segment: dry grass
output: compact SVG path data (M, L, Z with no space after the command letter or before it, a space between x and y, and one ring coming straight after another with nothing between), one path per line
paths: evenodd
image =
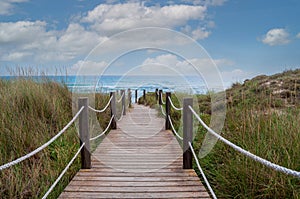
M243 84L237 83L233 85L231 89L227 90L227 95L228 99L226 119L222 134L225 138L247 150L270 161L294 170L300 171L300 131L299 127L300 121L300 77L300 70L289 71L269 77L265 76L260 76ZM228 146L219 141L214 148L205 158L199 160L216 194L220 198L300 198L300 179L275 171L260 164L240 154ZM200 116L208 125L210 120L210 99L209 95L198 95L199 111L205 113ZM207 132L203 127L199 127L196 137L193 143L197 153L201 146L204 136ZM289 95L281 95L273 91L283 87L288 90ZM171 117L175 120L181 120L175 112L171 112ZM156 103L152 96L147 104L151 106ZM178 129L179 122L174 121L176 127ZM198 171L196 164L194 162L194 169ZM280 83L278 86L276 82Z
M72 118L72 98L71 94L66 87L49 81L46 78L43 82L37 83L27 77L9 81L0 80L0 103L1 107L0 118L0 165L4 164L13 160L30 152L43 144L60 131ZM39 153L21 163L4 170L0 172L0 198L41 198L49 188L79 148L79 139L77 135L77 130L73 124L64 134L48 147ZM80 167L80 156L72 165L66 174L50 195L49 198L57 198L60 193ZM96 96L96 108L102 108L107 101L109 97L100 94ZM106 126L110 117L108 111L102 115L100 120L101 126Z

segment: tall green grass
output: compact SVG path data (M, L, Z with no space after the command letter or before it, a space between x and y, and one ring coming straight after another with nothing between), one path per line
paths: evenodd
M288 108L277 112L272 109L271 99L265 96L263 100L255 99L255 105L251 103L249 98L242 100L242 104L234 106L228 106L225 124L222 134L225 138L247 150L257 155L277 164L296 170L300 171L300 132L299 128L300 112L299 108ZM215 146L211 153L200 161L210 182L218 197L223 198L300 198L300 180L266 167L248 158L219 141ZM194 145L197 152L201 146L206 130L200 127ZM207 114L202 116L208 125L211 116ZM197 170L195 163L194 165L195 170ZM269 99L269 104L265 101Z
M59 132L72 118L72 93L64 86L47 80L37 83L27 77L8 81L0 80L0 104L1 108L0 115L0 166L32 151L42 145ZM79 148L79 139L77 135L77 130L73 124L64 134L53 143L45 149L32 157L16 165L1 171L0 172L0 198L40 198L44 195ZM78 157L50 195L49 198L57 198L61 192L80 167L80 157ZM109 98L109 96L98 94L96 97L96 108L102 108ZM98 117L102 126L106 126L109 120L109 113L107 112Z
M274 109L272 96L267 93L263 93L259 95L249 95L238 98L234 106L228 106L225 124L222 134L225 138L247 150L274 163L299 171L300 169L300 131L299 127L300 117L300 108L296 106L289 108ZM207 156L200 160L208 177L217 195L222 198L300 198L300 180L294 177L275 171L260 164L248 158L222 143L218 142L212 152ZM199 133L195 142L196 149L199 149L201 142L206 131L202 128ZM204 119L209 122L210 115L206 115Z
M233 95L232 103L227 105L227 110L225 124L221 135L237 145L259 156L277 164L299 171L300 171L300 108L297 102L294 106L275 106L274 102L281 100L272 96L268 90L254 93L255 84L252 88L242 91L237 90ZM300 180L294 177L275 171L260 164L248 158L234 150L230 147L218 141L212 151L205 157L200 159L200 163L214 191L219 198L300 198ZM207 125L210 121L210 95L198 95L199 110L202 118ZM199 127L193 144L197 154L207 132L202 126ZM171 116L174 121L175 128L178 129L180 124L180 113L171 110ZM154 108L156 103L153 93L146 97L146 104ZM195 162L193 166L202 180L202 178ZM172 97L175 106L179 107L181 105ZM141 98L139 102L144 103Z

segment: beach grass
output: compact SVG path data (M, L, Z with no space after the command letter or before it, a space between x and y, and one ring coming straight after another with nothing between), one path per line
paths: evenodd
M66 86L45 79L38 83L29 77L23 78L21 77L14 80L0 80L0 103L1 107L0 118L0 165L7 163L29 153L42 145L59 132L72 118L72 95ZM79 140L76 127L73 124L64 134L42 151L18 164L6 169L0 171L0 198L41 198L50 187L68 163L79 148ZM48 198L57 198L61 192L80 168L80 157L78 157L64 176L51 193ZM102 108L107 103L109 96L102 94L96 94L95 108ZM109 119L109 113L106 112L98 117L101 126L107 126Z
M245 84L235 83L232 88L227 90L227 97L231 95L231 99L227 101L227 107L226 118L221 135L235 144L251 152L276 164L298 171L300 171L300 110L299 101L294 97L298 94L290 95L293 99L283 99L282 95L278 96L271 93L274 91L267 88L256 90L260 86L256 81L257 77L254 81L250 81ZM246 157L220 141L218 141L211 152L199 161L214 191L219 198L300 198L300 179L274 170L265 166ZM206 124L210 123L211 114L210 95L197 95L200 116ZM197 155L207 132L200 124L193 143ZM175 128L179 130L181 115L175 111L171 111L171 115ZM157 108L156 101L153 94L151 92L146 99L146 105ZM289 78L281 77L292 83L291 89L295 88L294 81ZM194 160L193 165L201 180L201 175ZM172 100L177 107L181 106L172 95ZM144 103L141 98L141 103Z

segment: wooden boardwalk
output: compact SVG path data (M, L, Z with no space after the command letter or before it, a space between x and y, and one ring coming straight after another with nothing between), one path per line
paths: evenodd
M176 139L171 131L163 131L165 120L157 117L157 112L150 108L134 104L134 108L129 111L118 124L118 129L110 132L92 155L92 169L81 169L66 188L59 198L210 198L205 188L200 181L194 170L182 170L182 150Z

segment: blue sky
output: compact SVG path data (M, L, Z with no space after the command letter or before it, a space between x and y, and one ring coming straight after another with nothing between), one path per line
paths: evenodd
M75 74L86 57L95 46L117 33L135 28L148 27L159 27L166 28L186 34L201 44L217 65L225 82L230 83L252 77L259 74L270 74L300 67L300 25L299 20L300 0L222 0L140 1L116 1L112 0L102 1L74 0L53 1L39 0L0 0L0 74L7 75L6 66L12 67L19 66L24 67L31 66L50 73L61 67L66 67L70 73ZM119 67L126 67L146 63L161 62L166 65L171 64L184 65L183 60L167 52L152 52L146 51L142 53L132 53L118 61ZM108 62L104 56L98 62L90 63L94 67L104 67Z

